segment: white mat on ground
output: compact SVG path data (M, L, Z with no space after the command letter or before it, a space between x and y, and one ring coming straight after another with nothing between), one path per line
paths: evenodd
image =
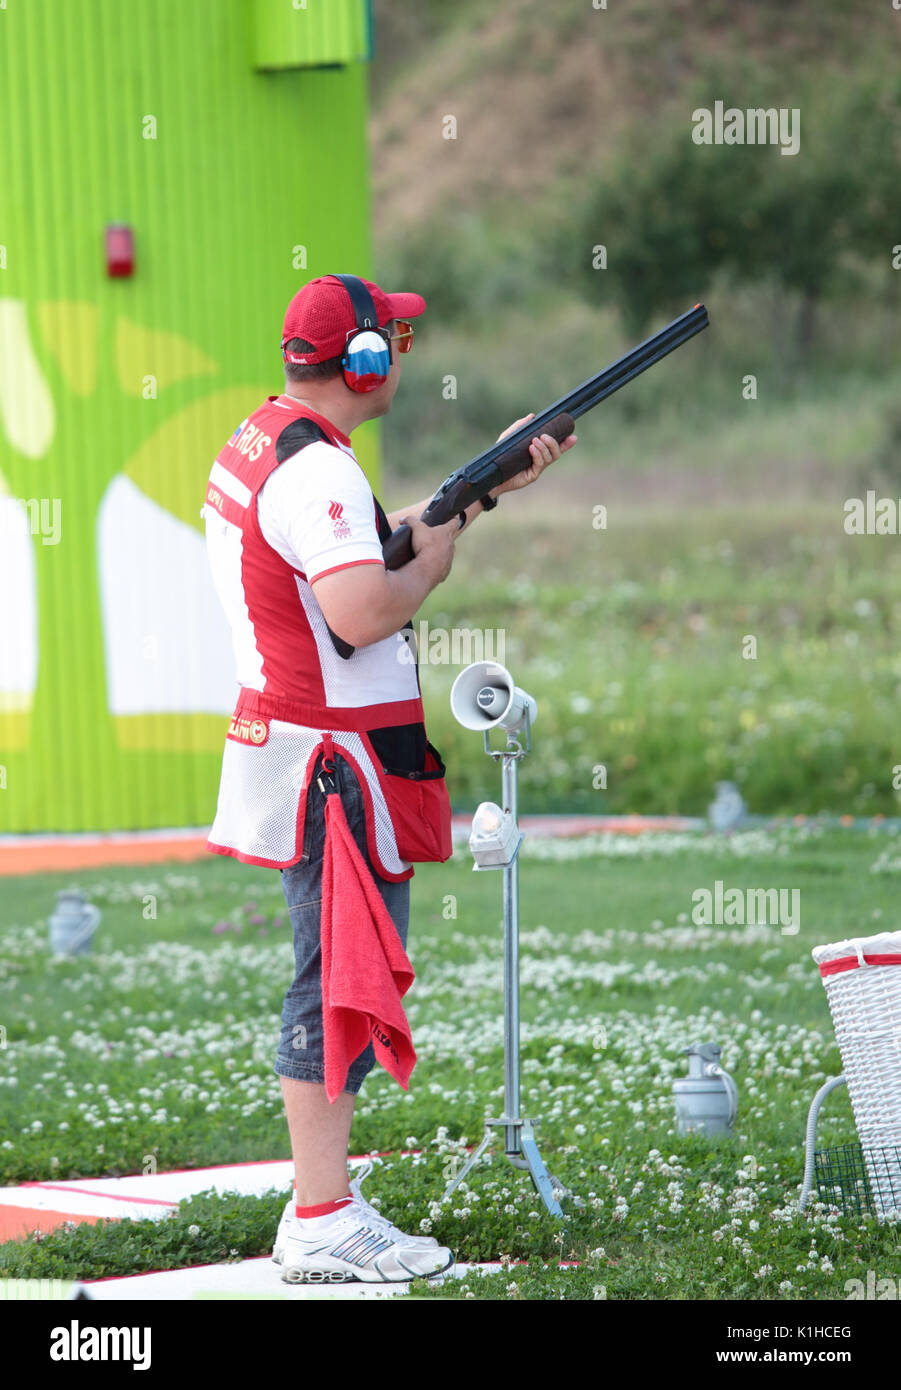
M294 1173L292 1160L257 1162L120 1177L51 1181L0 1188L0 1205L65 1212L75 1215L130 1219L161 1219L175 1211L181 1200L212 1189L220 1194L233 1193L244 1196L260 1196L275 1191L288 1191L293 1181ZM369 1161L364 1156L350 1156L347 1163L352 1171ZM382 1161L379 1155L372 1159L377 1166Z
M209 1298L266 1298L300 1300L388 1298L410 1290L414 1296L425 1281L391 1284L350 1283L346 1284L288 1284L282 1281L280 1268L267 1256L231 1263L187 1268L92 1282L82 1281L91 1299L102 1300L189 1300ZM432 1284L451 1277L461 1278L474 1269L494 1273L503 1268L499 1262L480 1265L458 1264Z
M0 1189L0 1204L55 1210L114 1218L161 1218L170 1214L184 1198L212 1189L221 1194L257 1195L289 1188L293 1180L293 1163L289 1160L221 1166L114 1178L66 1180Z

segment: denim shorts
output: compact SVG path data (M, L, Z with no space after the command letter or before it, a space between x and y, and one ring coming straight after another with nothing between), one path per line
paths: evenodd
M276 1074L294 1079L324 1084L324 1047L322 1013L320 921L325 795L316 783L322 760L320 753L314 768L307 799L303 854L298 862L282 871L282 885L292 924L296 977L285 997L282 1014L282 1029L274 1069ZM366 843L364 798L351 766L334 752L335 776L348 825L398 932L401 942L406 949L409 919L409 880L394 882L382 879L371 864ZM356 1095L376 1060L371 1042L350 1066L343 1090Z

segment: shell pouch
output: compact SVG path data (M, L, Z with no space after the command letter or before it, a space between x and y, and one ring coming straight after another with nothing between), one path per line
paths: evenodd
M394 828L399 856L409 862L444 862L452 855L451 808L445 779L446 767L436 748L427 741L424 771L397 770L383 764L373 752L373 758Z

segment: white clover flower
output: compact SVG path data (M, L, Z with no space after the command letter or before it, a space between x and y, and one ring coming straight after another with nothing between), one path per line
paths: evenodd
M193 1237L200 1236L200 1227L196 1225L191 1225L188 1229L188 1234Z

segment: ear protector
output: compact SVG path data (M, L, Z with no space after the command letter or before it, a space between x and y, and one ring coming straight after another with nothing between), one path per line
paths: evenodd
M356 319L356 330L348 336L342 359L344 380L349 389L362 394L376 389L388 379L391 367L390 345L379 326L377 313L369 290L358 277L350 275L336 275L348 292Z

